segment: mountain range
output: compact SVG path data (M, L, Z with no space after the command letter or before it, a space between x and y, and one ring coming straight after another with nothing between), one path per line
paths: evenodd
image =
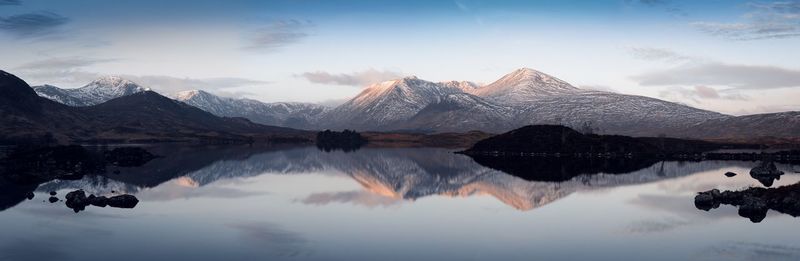
M254 100L222 97L203 91L197 90L178 93L174 98L218 116L246 118L257 123L303 129L355 129L361 131L395 131L423 133L480 131L499 133L527 125L538 124L558 124L601 133L637 136L664 136L710 139L735 139L761 137L795 138L800 135L800 112L791 112L737 116L732 116L648 97L582 89L550 75L528 68L520 68L487 85L464 81L430 82L413 76L372 84L350 100L334 108L308 103L266 103ZM62 89L52 86L35 86L38 95L72 106L85 106L147 90L142 87L118 77L104 77L78 89Z
M4 71L0 71L0 139L0 143L43 142L142 142L165 141L212 141L217 142L265 140L276 138L309 138L311 133L288 128L269 126L254 123L244 118L219 117L197 108L145 89L141 91L128 94L117 90L137 87L123 81L96 81L78 91L66 93L86 94L91 99L83 100L83 105L110 97L109 93L120 96L96 105L81 107L68 106L39 96L25 81ZM123 83L109 91L103 83Z
M304 129L313 129L317 120L330 109L327 107L311 103L286 102L266 103L250 99L239 99L217 96L201 90L192 90L178 93L174 98L177 100L204 110L219 116L230 117L243 117L260 124L290 127Z

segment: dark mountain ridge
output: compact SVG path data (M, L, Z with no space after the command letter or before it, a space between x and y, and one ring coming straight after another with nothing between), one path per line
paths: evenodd
M160 141L211 142L241 142L268 141L273 138L298 137L311 140L313 133L286 128L256 124L242 118L230 118L218 117L189 105L168 98L151 91L146 91L117 98L97 105L85 107L71 107L38 96L34 90L23 80L4 71L0 71L0 90L3 94L0 106L0 124L0 144L28 143L33 142L59 142L63 143L78 142L100 143L105 142L156 142Z

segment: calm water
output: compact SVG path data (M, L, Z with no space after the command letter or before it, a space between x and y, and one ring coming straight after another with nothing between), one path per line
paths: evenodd
M265 149L245 148L151 148L162 157L136 168L119 168L120 173L68 181L54 181L38 186L34 199L15 203L0 212L0 260L435 260L800 260L800 219L772 211L760 224L738 216L735 207L725 206L706 212L694 208L693 199L696 192L714 188L735 189L762 185L747 174L754 162L662 162L625 174L579 175L563 182L526 180L475 163L471 158L443 149L362 149L355 152L322 152L315 148ZM87 207L86 211L75 213L61 202L47 203L47 191L56 190L59 198L76 188L107 196L112 191L134 194L142 201L133 209ZM786 173L772 187L800 182L795 166L779 165ZM724 177L726 171L740 173L735 178Z

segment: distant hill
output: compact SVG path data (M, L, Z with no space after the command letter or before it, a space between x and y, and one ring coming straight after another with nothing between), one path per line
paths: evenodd
M241 99L222 97L200 90L192 90L178 93L175 97L175 99L204 110L218 116L229 117L242 117L261 124L304 129L314 129L316 121L330 109L326 107L311 103L280 102L270 103L266 103L250 99Z
M277 137L297 137L310 138L313 133L291 129L257 124L241 118L229 118L219 117L183 103L168 98L151 91L145 91L119 97L94 106L82 107L71 107L38 96L30 86L19 78L4 71L0 71L0 90L4 95L0 95L0 143L39 142L139 142L166 141L202 141L229 142L264 141Z
M109 100L141 92L150 90L133 82L117 76L105 76L93 81L82 87L74 89L64 89L50 85L35 86L33 87L38 95L58 102L70 106L89 106L99 104Z
M575 154L591 153L596 154L615 154L617 158L629 155L637 157L671 157L675 154L688 154L697 153L735 146L696 140L685 140L672 138L644 137L634 137L615 135L606 135L584 134L567 127L556 125L532 125L520 128L479 141L470 148L464 151L465 154L476 154L511 155L544 153L549 155L558 154L569 157Z

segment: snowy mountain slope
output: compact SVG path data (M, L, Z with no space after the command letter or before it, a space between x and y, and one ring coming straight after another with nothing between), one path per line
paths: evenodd
M512 128L513 117L517 111L513 108L492 103L473 95L463 93L461 94L449 94L429 104L404 123L399 124L395 129L414 130L422 132L461 132L464 130L481 130L495 132L499 132Z
M452 87L457 88L461 90L466 93L473 94L478 90L481 86L476 83L468 81L448 81L438 83L447 87Z
M721 118L709 120L693 126L687 126L677 133L683 136L717 139L733 139L745 137L769 137L792 138L800 137L800 111L791 111L787 112L770 113Z
M288 102L266 103L249 99L239 99L222 97L200 90L193 90L177 93L175 99L219 116L230 117L244 117L254 122L268 125L298 128L313 128L314 124L320 116L327 112L328 108L320 105L309 103L292 103Z
M412 77L372 85L346 103L334 109L325 116L326 120L320 122L320 128L354 128L358 130L389 131L399 130L425 132L463 132L473 130L492 132L503 132L526 125L541 123L558 123L577 128L588 122L605 133L650 136L661 134L669 134L678 127L695 125L707 120L723 118L730 116L646 97L579 89L559 79L528 68L522 68L509 73L493 83L481 87L474 83L454 81L435 83Z
M391 130L399 124L405 124L405 122L431 103L441 100L445 96L453 94L465 94L462 90L457 87L421 80L413 76L401 79L379 83L370 86L352 99L329 112L320 123L327 128L353 128L359 130Z
M531 105L521 110L517 116L516 122L523 124L559 124L579 128L588 122L602 133L638 136L656 136L662 134L670 135L679 129L713 119L726 118L730 116L714 112L702 110L683 105L647 97L596 91L584 91L574 94L549 96L537 98Z
M70 106L90 106L86 102L78 97L72 95L69 89L62 89L58 87L51 85L44 85L40 86L36 86L32 87L39 96L61 103Z
M149 90L133 82L117 76L106 76L93 81L82 87L74 89L64 89L49 85L37 86L33 87L39 96L44 97L71 106L89 106L99 104L109 100Z
M471 93L497 103L514 106L524 106L529 105L533 101L540 98L555 95L578 94L584 91L569 84L557 78L529 68L520 68L504 76L491 84L478 88Z

